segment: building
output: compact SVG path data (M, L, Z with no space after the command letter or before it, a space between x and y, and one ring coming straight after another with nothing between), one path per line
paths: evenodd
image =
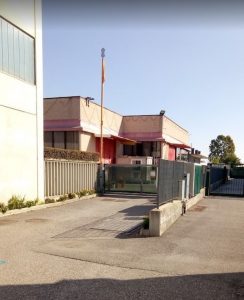
M137 141L136 145L128 145L123 147L123 151L120 149L118 160L121 162L127 162L134 156L139 157L152 157L155 164L159 158L170 160L175 160L180 158L181 153L188 153L187 149L190 149L189 142L189 133L165 115L164 111L162 111L157 115L144 115L124 116L123 118L121 135L126 138L132 139Z
M155 163L161 158L172 160L178 159L182 152L188 153L190 148L189 143L189 133L169 118L162 112L157 115L145 115L123 116L104 107L104 123L103 127L104 147L104 163L119 163L123 164L140 163L144 164ZM69 149L75 149L83 151L100 152L100 120L101 106L89 100L91 98L85 98L78 96L71 97L44 98L44 113L45 147L51 147Z
M44 138L46 147L51 147L67 149L76 149L81 151L98 152L100 151L100 117L101 107L97 104L85 98L78 96L72 96L74 97L52 98L44 98L44 124L45 136ZM103 141L104 147L104 163L115 163L119 144L124 143L128 144L136 142L120 136L123 116L108 109L104 109Z
M43 98L42 94L43 90L42 77L42 28L41 1L37 0L24 0L20 1L8 0L1 0L0 3L0 117L0 138L1 142L0 153L0 201L6 202L13 194L17 195L24 196L28 199L40 198L44 198L43 139Z

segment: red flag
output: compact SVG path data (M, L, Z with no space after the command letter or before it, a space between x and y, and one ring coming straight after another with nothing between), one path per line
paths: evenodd
M102 83L106 82L105 81L105 63L103 59L102 66Z

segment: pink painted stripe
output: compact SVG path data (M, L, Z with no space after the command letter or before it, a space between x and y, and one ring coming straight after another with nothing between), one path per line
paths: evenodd
M57 128L54 127L50 128L44 128L45 133L46 132L51 131L82 131L82 128L71 128L73 127L67 128L68 127L64 128L60 127Z
M65 120L44 120L44 128L47 129L54 129L52 130L59 128L66 128L66 129L74 127L80 127L80 120L76 119L67 119Z
M158 139L162 138L162 132L124 132L120 134L122 136L128 138L137 139L135 140L140 139Z

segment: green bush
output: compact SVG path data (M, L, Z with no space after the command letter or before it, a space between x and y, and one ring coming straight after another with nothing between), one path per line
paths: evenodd
M64 201L68 199L68 196L66 194L61 196L55 201L60 202Z
M27 201L23 204L25 204L25 207L31 207L36 205L37 203L35 200L31 201L33 200L28 200L30 201Z
M45 200L45 204L54 203L56 202L55 199L47 198Z
M85 190L82 190L76 194L80 197L84 197L83 196L87 195L87 191Z
M93 189L92 189L88 191L88 194L91 195L95 194L97 192Z
M0 211L4 214L8 209L8 208L4 203L0 202Z
M8 202L8 209L11 210L16 209L20 209L26 207L25 200L24 196L23 198L19 196L13 195Z
M97 192L93 189L89 190L81 190L81 191L77 193L78 197L80 197L80 198L87 195L92 195L96 193Z
M144 229L149 229L149 218L147 217L146 216L143 220L143 224L142 225Z
M76 197L76 194L74 193L69 193L68 196L69 199L72 199Z
M78 150L61 149L55 148L45 147L44 152L44 158L60 159L73 160L87 161L98 162L99 160L99 154L97 153L80 151Z

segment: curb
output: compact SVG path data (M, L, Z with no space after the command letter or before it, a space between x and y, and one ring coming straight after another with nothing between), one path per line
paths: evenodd
M18 214L24 213L32 211L39 210L52 207L56 207L68 204L82 200L92 199L93 198L97 197L97 194L92 194L94 195L90 195L84 196L80 198L77 197L72 199L68 199L64 201L60 202L51 203L47 204L41 204L27 208L17 209L12 210L8 210L5 214L0 213L0 218Z

